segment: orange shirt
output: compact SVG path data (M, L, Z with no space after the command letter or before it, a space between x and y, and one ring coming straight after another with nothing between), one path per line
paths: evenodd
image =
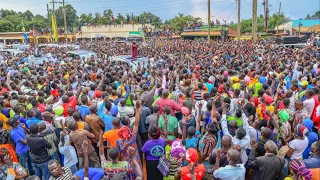
M108 141L110 145L111 149L113 147L116 147L116 140L120 139L119 138L118 133L120 130L121 129L113 129L111 130L110 130L104 133L103 135L103 139L104 141Z
M81 121L79 121L78 123L77 121L78 127L78 129L83 130L84 130L85 123Z
M310 170L312 174L312 180L319 180L320 178L320 168L314 168L310 169Z

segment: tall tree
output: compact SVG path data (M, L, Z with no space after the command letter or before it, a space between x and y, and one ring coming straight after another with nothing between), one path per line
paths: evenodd
M140 24L141 23L146 23L151 21L151 24L155 26L156 27L160 27L160 26L162 23L162 21L160 17L155 15L156 14L149 13L151 12L143 12L143 13L139 15Z
M318 11L313 15L312 14L311 19L320 19L320 10Z
M9 32L14 31L14 27L13 23L9 22L11 21L5 20L0 20L0 32Z
M24 19L28 20L32 20L32 19L34 16L31 11L27 10L28 11L25 11L22 15Z
M74 27L78 25L78 19L79 19L77 15L77 11L74 9L72 5L68 4L66 6L65 4L66 16L67 26L70 27ZM60 6L55 12L57 27L64 27L64 11L62 6Z
M178 15L168 21L168 24L176 31L182 33L184 28L185 27L187 23L201 23L201 18L197 17L192 17L194 16L188 15L186 16L180 13Z

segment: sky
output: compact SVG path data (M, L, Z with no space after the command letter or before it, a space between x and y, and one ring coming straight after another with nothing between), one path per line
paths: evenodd
M104 10L109 9L113 10L114 14L122 13L123 15L127 13L137 15L143 12L150 12L156 14L163 20L167 20L180 13L202 18L203 22L207 22L207 0L66 0L66 3L72 5L76 9L79 16L83 13L91 13L95 14L97 12L102 13ZM278 12L280 2L282 3L281 10L285 16L293 20L306 17L307 14L313 15L316 11L320 9L320 0L269 0L269 15ZM52 7L52 5L49 0L0 0L0 8L6 9L10 9L23 12L29 10L34 14L47 15L47 4ZM237 0L211 0L211 19L218 19L221 23L224 19L228 23L237 21ZM241 0L241 19L247 19L252 17L252 0ZM258 0L258 15L263 13L263 9L262 0ZM59 6L57 3L55 7Z

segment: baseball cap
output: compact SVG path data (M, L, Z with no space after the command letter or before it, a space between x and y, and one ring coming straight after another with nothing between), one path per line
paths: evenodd
M19 115L15 115L12 119L11 117L7 122L8 125L13 126L20 118L20 116Z
M301 84L301 86L308 86L308 81L302 81Z

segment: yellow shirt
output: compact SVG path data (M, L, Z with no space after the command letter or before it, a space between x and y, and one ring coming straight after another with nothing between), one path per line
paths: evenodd
M261 120L263 120L262 111L261 113L262 108L261 110L261 106L260 104L256 111L257 115L258 115L258 119ZM270 105L266 106L266 110L271 111L269 112L274 112L274 106L268 106Z
M0 113L0 119L3 123L3 128L7 130L11 130L11 125L10 127L7 123L8 119L4 114Z

